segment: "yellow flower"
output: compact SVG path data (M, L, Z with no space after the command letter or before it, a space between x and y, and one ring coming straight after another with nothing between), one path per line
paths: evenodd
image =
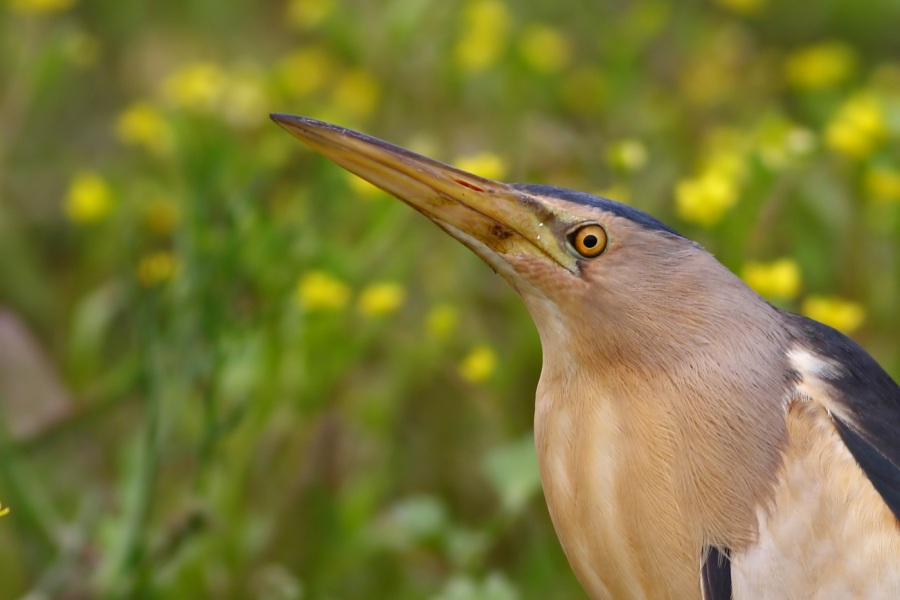
M74 0L10 0L9 5L10 9L21 14L47 14L63 12L71 8L74 4Z
M828 125L825 132L825 143L832 150L849 157L859 159L868 156L883 140L886 134L886 128L885 119L880 101L871 94L860 94L849 99L839 110L835 117Z
M801 312L808 317L826 324L845 333L850 333L860 327L865 319L865 312L863 307L857 303L833 297L809 296L803 301Z
M64 203L64 209L68 217L75 223L89 223L101 220L107 216L112 210L112 193L106 181L98 174L91 172L83 172L76 175L70 184Z
M10 508L8 507L3 507L1 502L0 505L0 517L6 516L6 515L10 513Z
M172 130L169 123L159 109L148 102L135 102L122 112L116 120L116 135L123 144L142 146L154 153L162 155L169 154L172 149L174 140Z
M881 200L900 201L900 171L891 168L880 166L869 168L866 173L863 181L867 194L871 197Z
M452 163L459 169L490 179L501 180L507 175L507 167L506 163L502 158L495 154L490 152L482 152L471 155L458 157Z
M684 220L708 227L718 223L725 213L729 209L737 202L738 190L735 179L718 170L707 170L698 177L682 180L676 184L676 209L679 216Z
M288 22L302 30L310 29L322 23L331 13L333 9L333 0L290 0L287 9L287 18Z
M615 167L626 172L631 172L639 170L645 166L647 161L647 150L645 145L640 140L632 138L628 138L619 141L611 145L607 152L607 156L610 163Z
M566 73L560 83L560 92L561 100L568 109L579 114L588 114L597 111L602 108L607 92L607 81L603 73L598 69L591 67L579 67Z
M459 320L457 310L452 306L446 303L442 303L434 306L428 313L426 317L426 330L429 336L437 340L445 339L456 329Z
M534 25L525 29L521 35L519 46L520 52L527 64L537 71L545 73L555 73L561 71L570 61L572 52L569 40L557 29L541 25Z
M162 89L164 97L174 105L192 110L209 112L218 107L225 85L225 76L220 67L216 64L205 62L199 62L186 65L170 75L164 80Z
M719 150L711 153L706 159L704 163L704 172L709 173L714 173L726 179L732 180L736 182L742 180L746 173L747 165L743 153L736 150Z
M312 46L297 51L284 58L280 63L278 69L279 79L284 87L291 93L298 97L304 97L321 89L331 77L334 70L333 60L326 50L317 46Z
M459 367L459 372L462 377L467 380L474 383L485 381L496 371L497 358L496 354L492 348L483 344L473 348L469 354L464 357Z
M332 275L323 271L312 271L305 274L300 280L296 288L294 297L296 304L302 308L312 311L321 310L340 310L346 306L350 298L350 288L344 283Z
M715 2L724 8L741 15L749 15L758 14L767 5L767 0L715 0Z
M332 92L332 99L337 109L355 118L364 118L370 115L377 106L381 92L379 84L375 78L361 70L350 70L340 78Z
M510 21L509 11L504 3L499 0L468 0L463 12L463 34L455 46L455 59L463 71L475 73L484 71L495 65L500 59L506 47Z
M140 259L137 269L137 274L139 282L146 287L151 287L172 279L177 272L178 268L178 263L176 258L171 252L165 251L157 251Z
M358 300L358 309L361 314L368 316L376 316L385 315L395 311L402 305L405 300L405 291L399 284L388 282L373 283L367 287L362 291Z
M826 42L800 49L789 55L785 63L785 76L789 84L799 89L820 89L834 86L843 82L848 79L855 69L856 63L856 57L852 48L842 42Z
M742 277L746 283L763 297L789 299L794 298L799 291L801 284L801 272L796 262L789 258L783 258L769 263L750 262L745 265L742 273Z

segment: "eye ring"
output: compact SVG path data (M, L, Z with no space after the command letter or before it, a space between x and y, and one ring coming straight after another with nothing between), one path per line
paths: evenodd
M601 255L606 250L608 243L608 237L606 231L601 225L594 223L589 223L578 227L569 234L569 242L572 248L580 257L587 258L595 258Z

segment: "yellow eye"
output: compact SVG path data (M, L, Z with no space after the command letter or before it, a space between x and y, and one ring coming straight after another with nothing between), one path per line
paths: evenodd
M603 253L606 248L608 240L606 232L600 225L594 224L589 224L575 230L570 236L570 242L572 246L578 254L586 258L594 258Z

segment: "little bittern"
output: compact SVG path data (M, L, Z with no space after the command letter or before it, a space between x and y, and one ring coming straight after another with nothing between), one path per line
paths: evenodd
M326 157L414 207L488 263L523 299L539 331L544 360L536 395L534 433L542 481L551 518L570 564L591 598L642 599L900 598L900 388L860 346L831 327L772 307L697 244L644 212L594 195L542 185L506 184L485 179L367 136L311 119L273 114L277 123Z

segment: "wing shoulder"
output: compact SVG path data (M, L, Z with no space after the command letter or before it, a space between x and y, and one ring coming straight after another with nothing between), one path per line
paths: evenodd
M814 358L799 369L798 378L814 377L829 390L826 407L843 442L873 485L895 516L900 520L900 387L862 347L845 335L821 323L795 315L789 315L795 327L797 345Z

